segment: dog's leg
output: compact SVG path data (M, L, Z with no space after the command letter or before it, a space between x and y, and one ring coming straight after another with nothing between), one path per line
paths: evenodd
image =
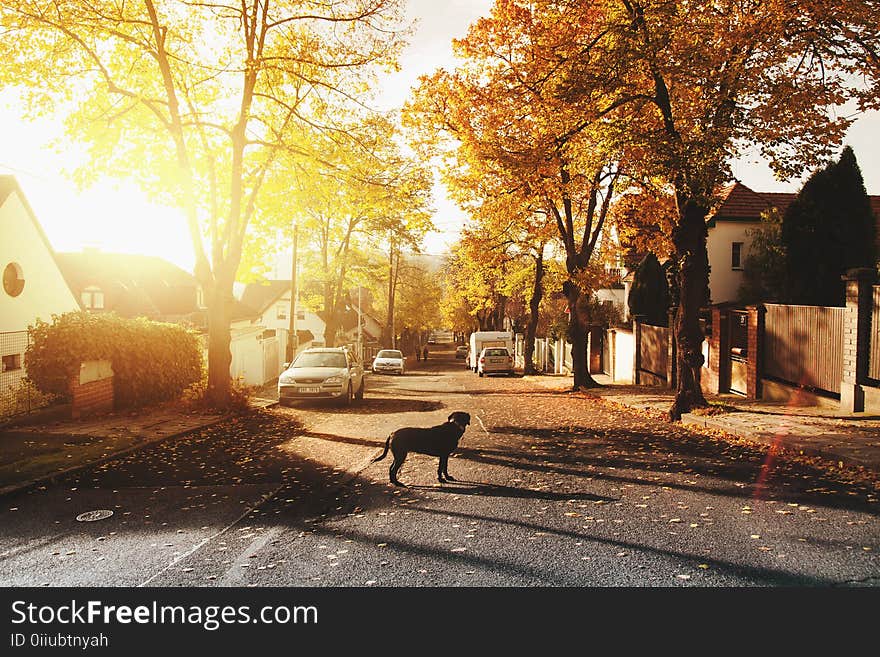
M437 477L442 483L445 476L446 481L455 481L455 477L449 474L449 453L445 456L440 456L440 465L437 466Z
M397 473L402 465L406 457L405 453L404 455L400 456L395 456L394 460L390 467L389 472L389 476L391 483L397 486L404 487L406 486L397 479Z
M437 472L438 481L441 483L445 483L444 473L445 467L446 458L442 456L439 457Z

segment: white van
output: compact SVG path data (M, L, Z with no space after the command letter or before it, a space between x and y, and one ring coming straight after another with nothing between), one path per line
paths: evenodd
M505 347L511 355L515 353L515 336L513 332L505 331L478 331L471 334L469 340L469 350L467 358L467 365L475 374L478 370L478 358L483 349L489 347Z

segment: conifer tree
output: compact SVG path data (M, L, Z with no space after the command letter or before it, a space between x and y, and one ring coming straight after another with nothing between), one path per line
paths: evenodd
M669 295L665 273L654 253L648 253L643 259L634 273L633 284L628 297L628 304L631 315L643 315L646 322L653 325L665 326L668 321Z
M788 287L785 297L792 303L806 305L841 305L844 300L844 284L840 277L849 269L859 267L874 267L876 262L876 224L862 176L852 149L847 145L838 161L814 173L806 182L797 197L787 209L782 222L782 240L786 247L786 279Z

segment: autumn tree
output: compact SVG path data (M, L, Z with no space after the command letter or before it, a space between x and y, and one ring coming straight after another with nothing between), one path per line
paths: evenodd
M303 277L320 282L323 289L321 313L326 324L325 338L328 345L334 346L352 284L367 285L380 274L381 265L372 260L371 251L387 248L395 268L402 247L416 248L431 225L429 212L431 173L413 158L404 155L395 140L396 128L392 118L374 115L346 128L344 137L313 131L307 144L312 157L291 157L288 178L267 183L267 193L289 212L266 213L255 221L256 235L281 234L288 244L293 223L297 224L302 248ZM387 279L392 294L396 276L392 270Z
M465 39L454 42L457 55L463 60L454 72L440 71L423 80L407 112L411 122L419 127L424 138L445 146L447 170L471 170L470 181L488 180L528 199L531 205L548 216L564 248L568 278L562 287L570 308L569 338L572 344L573 388L597 386L589 373L586 350L587 332L590 320L588 308L596 284L590 262L598 247L616 185L621 181L624 155L602 124L591 97L565 95L569 71L564 65L575 49L600 37L599 22L569 20L572 14L562 3L498 0L488 17L476 21Z
M365 94L368 80L379 68L393 63L402 45L399 0L243 0L239 2L192 3L184 0L127 2L70 2L63 0L7 0L0 9L4 38L0 46L0 80L22 87L27 110L36 116L74 107L66 119L67 133L89 145L89 159L77 174L83 183L104 176L131 178L153 197L184 207L195 255L195 274L206 292L209 338L207 402L222 407L228 403L230 388L230 311L233 283L247 240L249 222L265 208L260 197L264 183L286 173L279 163L283 154L300 152L298 139L304 128L326 131Z
M729 161L755 144L779 175L791 176L830 157L854 117L833 110L850 99L862 110L880 106L878 87L880 27L874 2L833 3L821 0L798 3L776 1L744 3L734 0L706 3L660 0L608 0L592 3L558 0L515 3L527 6L533 21L553 20L563 42L572 46L560 51L559 67L566 69L563 96L573 101L587 100L595 106L593 113L612 125L612 133L630 144L643 173L666 180L676 204L677 218L672 233L678 277L678 305L674 329L678 348L678 389L669 417L676 420L691 407L706 404L700 386L703 335L699 323L699 309L709 299L706 217L718 187L730 178ZM592 40L578 39L584 23L591 25Z
M454 322L456 313L461 312L471 318L467 330L503 330L504 320L507 315L508 290L506 282L510 258L502 249L488 250L481 239L470 229L464 229L458 243L453 246L451 255L444 269L446 294L443 301L443 320L452 320L457 329L459 324Z

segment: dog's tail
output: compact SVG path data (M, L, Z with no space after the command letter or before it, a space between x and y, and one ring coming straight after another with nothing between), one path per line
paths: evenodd
M374 458L371 462L375 462L380 461L384 459L388 453L391 439L394 434L393 433L388 435L382 454Z

